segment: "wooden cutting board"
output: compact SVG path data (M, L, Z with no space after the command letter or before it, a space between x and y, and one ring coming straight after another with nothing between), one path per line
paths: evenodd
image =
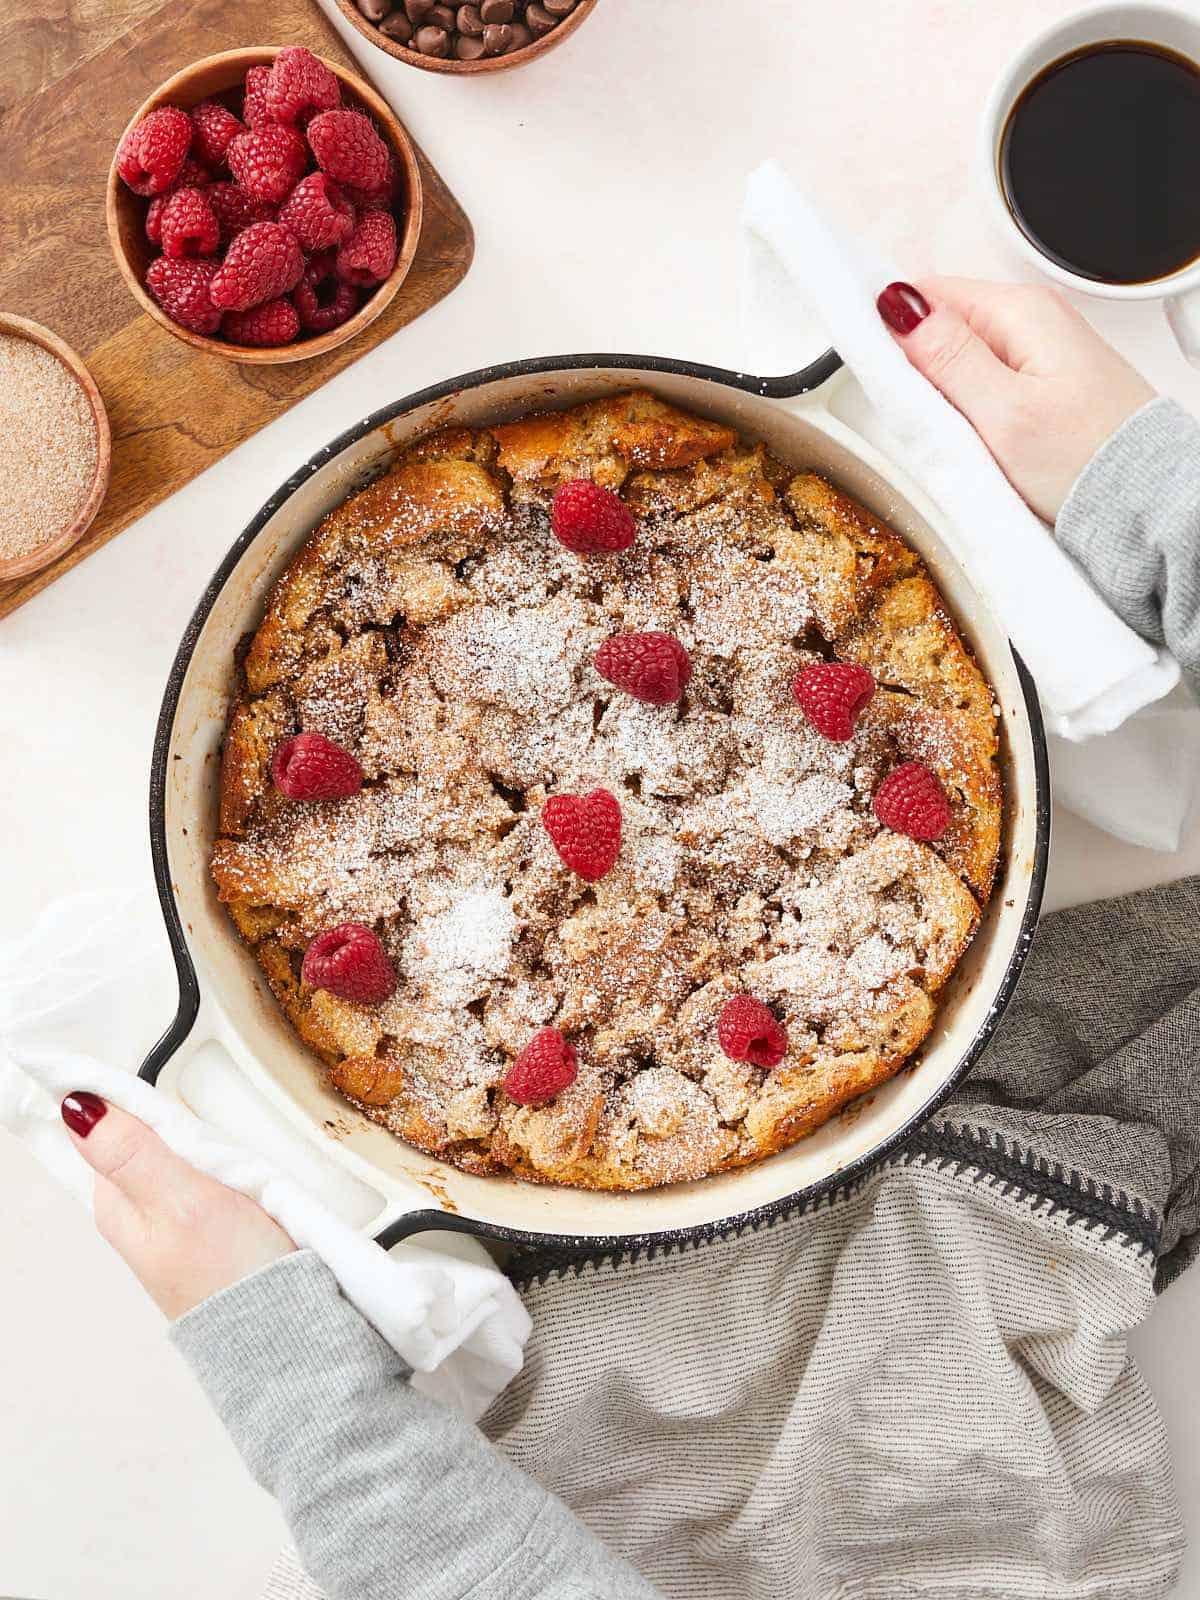
M105 400L113 434L112 478L107 498L88 534L58 562L26 578L0 584L0 617L8 614L267 423L444 297L464 277L473 255L473 233L467 216L419 149L425 189L423 233L411 271L387 310L356 339L320 358L275 366L245 366L190 350L141 312L122 281L108 243L104 217L105 182L115 143L134 110L158 84L194 60L220 50L263 43L302 43L340 64L354 64L314 0L275 0L264 9L235 0L4 0L0 14L0 308L46 324L82 354Z

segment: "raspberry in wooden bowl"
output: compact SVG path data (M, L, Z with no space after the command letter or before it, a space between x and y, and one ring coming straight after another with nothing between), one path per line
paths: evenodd
M248 364L271 364L315 357L353 338L381 314L403 283L415 255L421 229L422 184L415 152L402 126L385 102L360 79L299 47L263 47L227 51L201 60L164 83L136 112L118 143L107 183L107 224L118 266L136 300L164 328L194 348Z

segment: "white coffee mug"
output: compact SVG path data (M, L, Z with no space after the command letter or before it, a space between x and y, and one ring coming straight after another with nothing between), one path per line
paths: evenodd
M1010 114L1021 93L1041 71L1068 54L1088 46L1111 41L1137 41L1167 48L1200 65L1200 9L1129 0L1121 4L1096 4L1064 18L1028 42L1004 70L988 98L981 123L980 151L984 191L997 222L1017 248L1044 274L1083 294L1124 301L1162 299L1169 324L1186 359L1200 367L1200 258L1172 274L1143 283L1124 284L1100 282L1074 273L1044 255L1017 224L1006 198L1000 170L1000 144Z

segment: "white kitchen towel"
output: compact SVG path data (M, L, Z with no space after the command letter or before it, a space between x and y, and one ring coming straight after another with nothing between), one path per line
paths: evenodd
M767 162L750 176L743 214L742 322L748 368L757 371L785 370L796 363L796 352L811 350L817 323L859 382L888 436L889 450L945 512L957 541L956 553L1001 618L1037 683L1049 732L1073 743L1108 735L1056 770L1056 790L1064 804L1128 841L1160 849L1176 849L1195 778L1195 762L1172 760L1140 769L1141 787L1135 792L1110 780L1130 765L1126 740L1115 733L1133 714L1161 699L1180 679L1174 658L1140 638L1109 607L1012 488L971 426L909 363L885 329L874 305L880 288L903 275L839 235L776 162ZM1153 815L1144 815L1141 802L1147 780L1154 784L1160 799ZM1137 739L1138 757L1153 756L1153 740Z
M272 1163L230 1141L166 1094L139 1079L133 1070L147 1040L137 1035L147 1019L141 997L154 995L160 1015L173 991L173 975L156 909L145 894L121 892L72 896L48 906L28 935L0 943L0 1120L88 1205L94 1177L68 1139L58 1108L64 1094L87 1089L143 1120L192 1165L258 1201L300 1245L316 1251L332 1269L347 1297L413 1370L413 1386L478 1418L520 1369L531 1323L518 1296L479 1246L476 1259L465 1259L457 1241L454 1255L403 1243L387 1253L348 1225Z

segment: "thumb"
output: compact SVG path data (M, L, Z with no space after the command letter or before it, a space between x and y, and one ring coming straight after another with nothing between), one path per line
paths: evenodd
M915 285L896 281L884 289L876 301L879 313L911 363L986 437L992 421L1002 412L1011 408L1014 389L1020 380L954 308L944 303L931 303Z
M77 1150L90 1167L120 1195L142 1213L160 1211L167 1197L174 1199L197 1179L196 1171L173 1152L148 1125L86 1091L75 1091L62 1101L61 1114Z

